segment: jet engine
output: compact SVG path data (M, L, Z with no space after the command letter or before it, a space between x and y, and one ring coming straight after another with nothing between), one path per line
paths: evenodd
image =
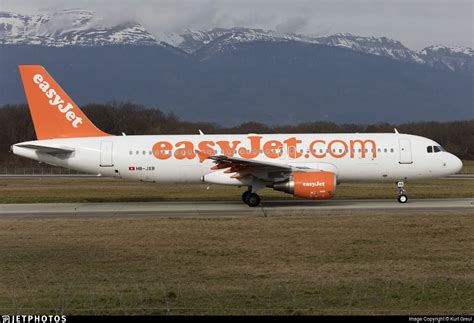
M319 171L320 172L300 172L291 174L287 180L280 182L273 183L273 189L279 191L291 194L298 197L315 200L330 199L334 196L337 182L335 173Z

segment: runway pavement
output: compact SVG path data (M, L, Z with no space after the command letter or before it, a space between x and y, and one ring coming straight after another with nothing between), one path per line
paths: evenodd
M464 199L428 199L410 200L405 204L398 203L395 199L385 200L341 200L319 201L291 200L276 200L264 201L259 207L251 208L241 202L233 201L170 202L118 203L75 203L53 204L0 204L0 218L13 217L46 217L51 216L55 217L94 216L148 216L171 217L208 217L231 216L267 216L290 215L305 215L340 211L345 212L356 211L360 212L381 210L400 211L459 210L474 211L474 198L466 198Z

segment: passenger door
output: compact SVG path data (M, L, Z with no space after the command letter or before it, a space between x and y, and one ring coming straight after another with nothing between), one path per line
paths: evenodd
M411 144L409 139L399 139L400 161L399 159L399 164L409 164L413 163L412 158Z

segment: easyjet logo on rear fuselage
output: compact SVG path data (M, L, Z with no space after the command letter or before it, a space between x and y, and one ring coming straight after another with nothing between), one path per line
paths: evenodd
M221 141L203 140L196 144L190 141L181 141L174 143L167 141L160 141L154 144L152 149L154 157L161 160L165 160L173 157L179 160L199 158L201 163L209 156L218 154L222 154L229 157L237 156L246 159L252 159L262 155L272 159L276 159L282 157L284 153L290 158L295 159L312 157L319 159L328 157L337 158L343 158L345 157L356 158L356 151L360 157L365 158L366 156L376 159L377 147L375 141L370 139L366 140L357 139L348 141L339 139L329 141L317 139L312 141L306 149L301 149L302 140L295 137L291 137L284 140L262 140L263 136L257 136L253 135L247 137L248 143L243 143L239 140L229 141L225 140ZM202 153L197 154L196 150Z
M78 128L82 123L82 118L77 116L73 109L73 105L69 102L65 103L64 101L54 88L52 88L48 82L44 81L44 77L40 74L35 74L33 78L34 83L38 84L39 89L43 92L48 99L48 103L53 107L57 107L60 112L63 113L66 120L70 122L74 128Z

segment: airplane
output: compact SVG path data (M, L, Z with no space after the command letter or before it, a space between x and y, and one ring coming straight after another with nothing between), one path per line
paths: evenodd
M259 206L261 199L258 192L265 187L291 194L296 197L312 200L326 200L334 197L338 183L353 182L394 182L398 189L398 202L405 204L408 200L405 188L405 182L439 178L457 173L462 167L462 160L444 150L436 141L419 136L399 133L396 129L393 133L275 134L207 135L201 132L195 135L157 135L119 136L106 133L96 127L41 65L20 65L19 69L36 134L38 140L14 144L11 149L14 154L52 165L108 177L158 183L201 183L231 185L247 188L242 195L242 201L251 207Z

